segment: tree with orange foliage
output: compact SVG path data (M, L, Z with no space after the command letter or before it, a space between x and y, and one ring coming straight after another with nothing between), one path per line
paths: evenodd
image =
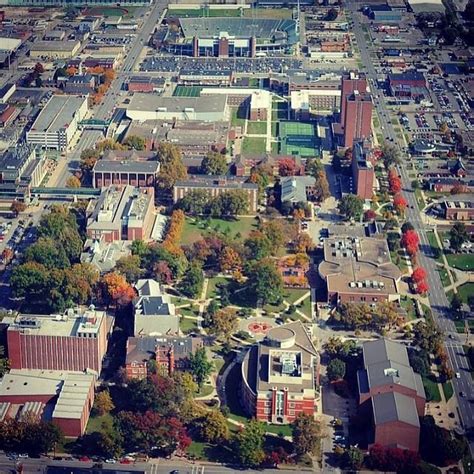
M111 304L115 304L118 306L124 306L131 302L136 295L134 290L130 284L126 281L125 276L114 272L111 272L104 275L99 282L99 290L101 298L107 306Z
M78 69L74 67L71 66L66 69L66 73L68 77L73 76L77 74L78 73Z
M304 209L298 208L300 209L294 209L292 214L295 221L300 221L305 218L305 213Z
M313 242L310 236L306 233L302 233L298 235L294 244L295 250L299 253L307 252L311 250L314 246Z
M106 69L104 72L103 77L104 75L104 81L106 84L110 84L115 78L115 71L112 69Z
M405 248L408 254L412 257L418 252L420 240L418 235L416 231L410 229L405 232L402 236L401 241L401 246Z
M232 247L227 246L223 249L221 254L219 260L221 271L226 272L234 272L240 270L242 265L242 261L239 253L235 251Z
M393 203L395 211L396 211L398 215L403 216L405 212L407 206L407 202L403 196L399 193L394 196L394 198Z
M173 211L170 220L166 237L162 243L162 247L174 255L179 255L184 254L179 244L184 227L185 219L185 215L183 211L178 209Z

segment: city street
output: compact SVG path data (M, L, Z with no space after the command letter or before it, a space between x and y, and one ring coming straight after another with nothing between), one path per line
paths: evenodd
M451 365L455 371L460 371L460 378L453 378L453 384L460 411L463 427L467 430L474 427L474 405L470 401L474 396L474 389L471 376L468 370L467 359L455 329L453 321L449 318L449 303L437 271L435 261L432 257L431 247L427 238L424 226L414 193L411 189L411 182L403 162L399 169L402 180L405 198L408 204L406 215L407 220L411 222L418 233L421 241L419 263L427 272L427 280L429 287L429 299L435 321L445 335L445 342L448 352ZM366 41L357 10L361 4L349 3L348 7L352 10L354 23L353 31L359 45L362 61L373 92L379 96L374 102L382 128L385 134L399 149L403 158L403 147L399 141L391 123L390 110L387 108L383 94L374 90L377 77L371 58L373 51L372 44ZM470 439L471 452L474 452L474 441Z

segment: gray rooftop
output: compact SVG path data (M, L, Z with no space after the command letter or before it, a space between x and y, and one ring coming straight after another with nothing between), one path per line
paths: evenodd
M387 393L379 394L372 397L372 404L374 420L375 424L378 425L391 422L398 421L418 427L420 426L419 419L414 398L406 396L396 392L389 392Z
M363 349L364 365L367 366L376 363L388 360L404 365L409 366L409 362L407 352L405 346L399 343L393 342L387 339L384 338L376 340L363 343Z
M85 97L70 95L53 95L42 110L32 126L31 131L34 132L43 132L54 133L62 129L66 129L73 120L76 112L83 104L88 99Z
M285 177L280 179L281 187L281 198L282 202L307 202L307 191L306 191L308 187L314 186L315 182L314 177L308 176L293 176L291 177Z
M225 94L213 96L212 98L206 97L163 97L158 95L147 93L135 93L132 98L130 103L126 108L130 110L149 111L161 111L158 109L163 109L168 112L182 112L186 109L192 109L196 112L202 113L223 112L226 107L227 96Z
M158 173L160 168L160 163L157 161L133 160L134 159L126 160L111 160L101 159L96 162L93 169L94 172L112 172L135 173Z

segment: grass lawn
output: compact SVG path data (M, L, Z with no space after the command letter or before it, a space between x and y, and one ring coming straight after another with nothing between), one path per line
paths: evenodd
M231 125L234 126L244 126L245 121L247 117L247 109L244 107L241 107L237 108L232 108L231 111Z
M443 287L446 287L450 285L451 283L448 272L445 267L438 267L437 270L439 274Z
M187 451L189 456L198 460L202 460L206 461L227 463L232 461L233 457L233 453L228 447L221 445L215 445L203 442L196 441L192 441L191 445L188 447Z
M468 297L470 296L474 296L474 283L465 283L457 288L457 291L459 295L464 303L468 303Z
M454 390L451 382L449 381L448 381L444 383L443 382L442 387L445 399L446 399L447 402L453 395L454 393Z
M292 432L291 425L288 424L284 425L279 425L265 424L264 427L266 432L276 434L280 436L292 436Z
M436 252L436 249L440 250L439 251L439 257L435 260L442 263L442 252L439 246L435 233L431 231L428 232L426 232L427 238L433 252Z
M297 300L310 291L309 289L286 289L284 292L284 297L283 295L284 300L288 302L290 305L294 303Z
M436 403L441 401L441 398L438 385L433 376L422 377L424 388L426 393L427 399L427 401L435 402Z
M267 130L267 122L265 121L248 121L247 124L247 134L259 134L263 135L266 134Z
M401 297L400 303L402 307L407 313L407 321L413 320L417 318L416 308L415 305L415 301L414 299L405 296Z
M98 432L102 431L102 423L106 422L107 423L112 423L113 419L111 414L109 413L106 414L102 416L91 416L89 419L86 430L87 433Z
M298 305L298 309L303 313L310 318L312 317L311 298L311 296L308 296L308 298L306 298Z
M425 207L425 203L420 189L416 189L415 191L415 195L418 206L420 210L424 208Z
M266 18L277 19L292 19L292 10L285 8L272 9L262 8L256 8L252 9L244 9L244 17Z
M271 127L271 131L272 137L277 137L278 135L278 122L272 122Z
M280 313L284 311L286 307L283 303L281 305L277 305L267 304L263 306L263 310L267 312L268 313Z
M210 9L202 8L200 9L169 9L167 13L167 17L180 18L178 17L187 18L210 17L241 17L240 9Z
M406 261L404 257L403 250L400 250L396 251L390 251L391 259L393 263L397 265L402 273L406 273L408 270L408 266Z
M279 143L276 141L271 143L271 152L273 155L277 155L279 152Z
M455 320L457 321L454 321L455 326L458 333L463 334L465 333L465 321L461 321ZM471 334L474 333L474 320L470 319L472 320L467 320L469 328Z
M197 331L197 321L193 319L182 317L180 320L180 328L185 334Z
M251 230L255 230L257 223L255 218L251 217L245 217L237 218L234 220L228 220L213 218L207 220L203 220L186 217L185 224L181 240L181 245L189 245L199 240L210 231L213 230L224 233L228 232L230 238L235 238L236 234L240 233L242 240L247 237Z
M200 390L194 395L195 398L208 396L209 395L212 393L213 389L212 385L208 384L204 384Z
M474 254L447 254L446 257L448 262L450 266L464 271L474 271Z
M178 313L182 315L184 317L197 317L199 313L199 307L196 305L191 304L191 305L186 307L180 308L178 309Z
M235 364L230 371L227 377L225 387L225 391L226 395L227 405L230 411L229 418L239 422L245 423L248 421L248 417L246 416L244 411L240 402L240 392L239 388L240 378L240 364Z
M228 279L221 277L215 277L209 279L208 284L206 296L206 299L212 298L216 298L218 295L218 291L217 286L220 284L229 282L229 279Z
M266 149L266 138L256 138L244 137L242 145L242 154L246 154L250 155L261 154L265 153Z

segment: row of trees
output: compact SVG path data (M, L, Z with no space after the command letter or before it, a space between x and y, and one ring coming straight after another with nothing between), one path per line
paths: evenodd
M177 208L181 209L188 214L197 215L210 215L216 217L241 215L247 213L249 208L249 194L244 190L239 189L226 191L221 193L216 196L212 196L205 190L196 189L189 192L181 199L177 202Z

